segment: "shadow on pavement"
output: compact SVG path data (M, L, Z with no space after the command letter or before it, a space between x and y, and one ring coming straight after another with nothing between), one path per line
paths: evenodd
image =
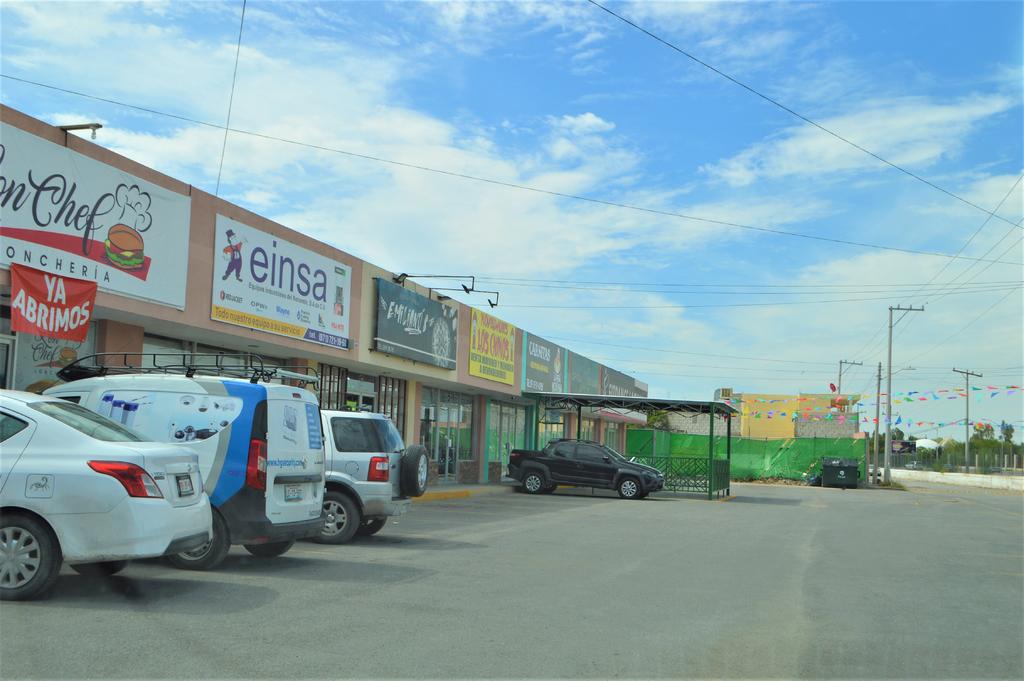
M163 612L186 614L224 614L239 613L257 609L278 598L276 590L226 581L197 580L151 577L136 577L120 575L105 577L92 577L71 574L60 576L48 598L18 605L42 608L52 607L63 608L105 609L123 611L125 607L156 608Z
M450 540L432 537L414 536L405 536L398 534L390 534L388 535L360 538L355 544L361 547L373 547L404 548L420 550L434 550L441 551L467 549L476 549L485 548L484 546L476 543Z

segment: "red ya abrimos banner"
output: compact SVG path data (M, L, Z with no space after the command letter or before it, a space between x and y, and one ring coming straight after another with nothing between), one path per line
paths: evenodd
M80 342L85 340L95 301L98 283L73 279L12 263L10 267L11 275L11 327L13 331Z

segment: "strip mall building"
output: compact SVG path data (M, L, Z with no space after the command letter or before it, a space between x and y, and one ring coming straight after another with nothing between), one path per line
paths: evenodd
M57 370L77 357L104 352L153 353L256 353L272 363L312 366L320 373L319 396L324 409L357 408L387 413L408 443L421 442L431 451L440 481L481 482L497 480L511 448L542 444L552 438L576 434L624 449L626 424L637 418L611 412L585 411L578 425L575 413L549 412L523 393L556 392L647 396L647 385L473 308L445 298L404 278L0 104L0 295L0 387L41 391L55 382ZM10 331L11 263L98 283L95 309L85 342L73 343ZM127 224L142 241L125 245L109 230Z

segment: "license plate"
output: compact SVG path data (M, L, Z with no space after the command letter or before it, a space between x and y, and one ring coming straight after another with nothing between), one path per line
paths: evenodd
M303 499L303 489L301 485L289 485L285 485L285 501L297 501Z
M176 477L179 496L189 496L194 494L194 488L190 475L180 475Z

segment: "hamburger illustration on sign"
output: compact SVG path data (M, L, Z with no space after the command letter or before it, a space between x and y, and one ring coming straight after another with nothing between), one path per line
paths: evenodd
M149 212L152 200L150 195L135 185L120 184L116 189L114 198L116 205L121 208L119 222L110 227L104 244L106 258L113 265L124 270L137 270L145 267L144 242L141 233L149 229L152 223L152 216Z

